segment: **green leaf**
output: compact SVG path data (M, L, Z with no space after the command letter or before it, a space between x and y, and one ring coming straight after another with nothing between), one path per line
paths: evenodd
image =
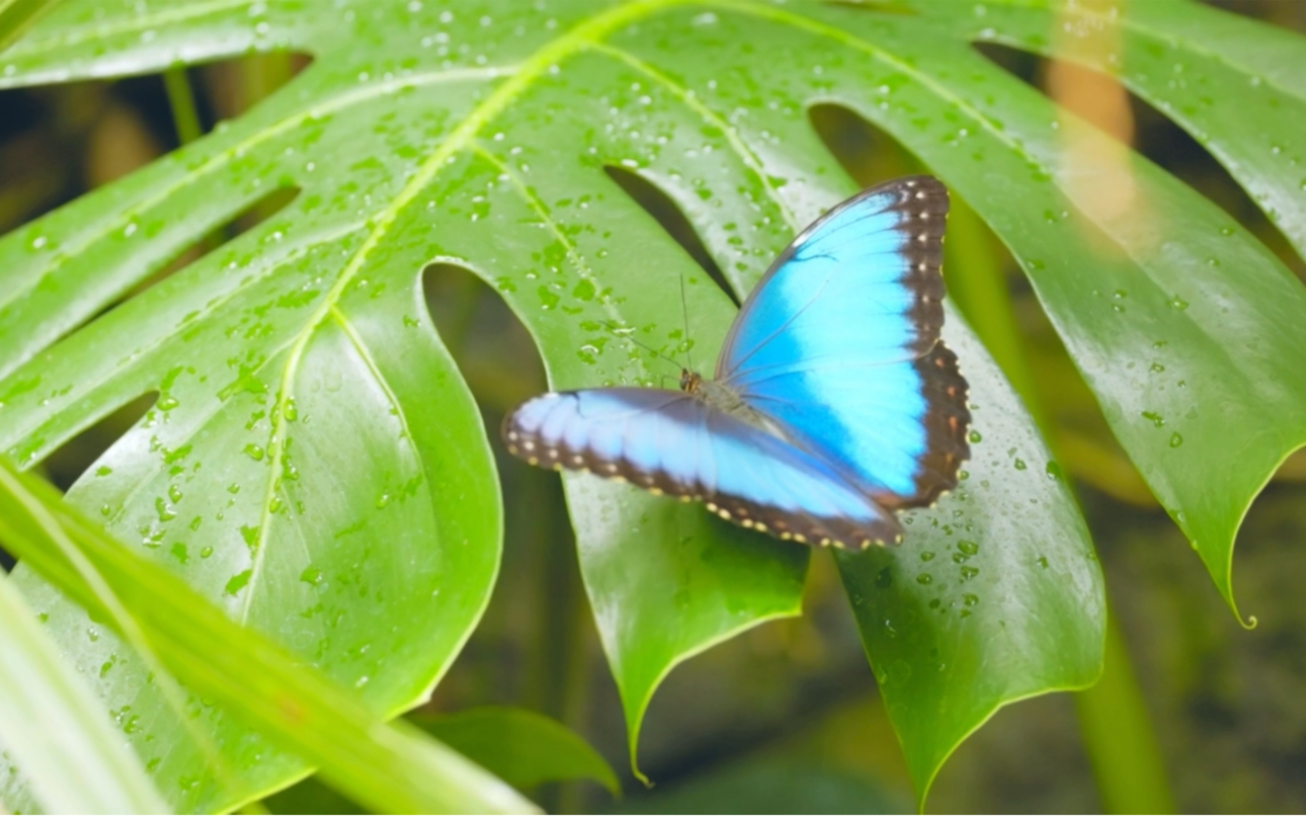
M31 782L36 799L45 812L166 813L167 807L135 755L125 747L115 726L83 680L63 661L7 575L0 572L0 745Z
M1306 339L1306 293L1272 254L1216 207L1141 157L1122 151L972 50L973 7L923 3L915 17L833 4L780 5L734 0L467 4L358 4L324 13L304 4L183 4L138 14L68 1L0 59L3 85L152 71L262 49L300 49L316 57L311 68L239 120L157 164L23 229L1 243L0 444L29 465L116 406L157 389L160 404L69 494L210 596L348 684L367 678L368 703L390 713L423 698L477 618L496 565L500 517L485 437L466 389L423 313L417 272L433 260L465 265L496 287L538 341L554 387L656 381L674 371L617 334L706 366L732 317L731 303L643 209L603 172L621 166L655 184L681 207L738 298L797 229L852 190L810 127L808 106L841 103L890 132L957 191L1012 249L1124 448L1196 548L1231 605L1231 544L1243 512L1279 461L1306 439L1306 374L1296 362ZM654 688L676 662L765 619L797 612L806 552L723 526L700 512L592 479L566 478L584 576L634 739ZM1127 82L1194 131L1301 245L1291 148L1256 141L1291 133L1302 103L1289 68L1302 61L1300 39L1187 6L1141 5L1127 20ZM1074 557L1062 570L1008 572L1009 624L1028 634L1022 661L984 663L970 686L935 686L934 706L953 718L899 730L921 780L995 704L1086 681L1101 603L1068 610L1057 598L1094 595L1078 514L1057 485L1033 486L1042 455L1026 419L981 434L1019 437L1030 473L1007 472L1012 490L974 491L957 524L972 523L984 558L1019 559L1036 533ZM301 192L282 214L79 330L79 326L200 237L278 187ZM117 647L86 642L85 620L52 595L28 595L82 666L100 665ZM1051 12L981 5L1020 48L1051 48ZM170 753L157 775L164 790L180 790L199 760L158 703L151 703ZM1006 387L964 334L955 337L977 394L1002 405ZM303 767L264 759L249 773L249 792L284 783ZM125 667L100 689L114 707L141 684ZM1201 81L1171 85L1155 72L1179 60ZM197 792L186 806L219 809L235 800ZM929 623L916 643L945 642L955 631ZM893 651L871 641L872 660L893 676ZM1040 501L1011 516L1015 485ZM220 745L236 745L238 732L217 726ZM921 550L925 534L886 558ZM1227 54L1213 38L1227 29L1234 35ZM1221 104L1203 108L1204 82Z
M1306 338L1306 290L1265 247L1223 211L1139 156L1126 154L1122 168L1102 160L1115 154L1108 139L1067 115L1059 131L1048 127L1059 115L1050 102L967 50L952 58L931 61L948 73L935 82L959 102L947 128L970 127L970 151L950 150L948 144L918 151L923 159L949 178L1012 249L1133 463L1203 560L1222 595L1236 614L1231 575L1234 537L1251 502L1285 458L1306 442L1306 370L1296 363ZM933 41L919 43L912 53L948 54L939 38L987 39L1046 54L1061 53L1051 32L1065 26L1120 37L1119 49L1073 48L1069 56L1110 73L1183 126L1226 168L1301 252L1306 250L1306 160L1298 137L1306 100L1293 68L1306 65L1306 39L1192 3L1132 3L1116 23L1081 10L989 4L967 17L925 2L917 10L939 18ZM981 152L996 183L952 175ZM1008 179L1032 173L1038 183L1021 189L1021 211L1013 211ZM1101 197L1079 179L1106 178ZM1107 64L1108 53L1124 54L1120 65Z
M1102 577L1087 530L1061 474L1018 399L1003 385L995 364L955 313L945 327L944 338L966 364L973 415L972 454L957 490L933 507L903 514L908 533L902 547L836 555L866 650L922 804L941 765L956 747L1004 704L1051 690L1091 686L1101 671L1106 614Z
M274 743L321 767L321 775L342 792L380 812L533 812L533 806L500 781L407 723L385 724L347 691L292 658L266 638L239 625L164 569L136 556L59 499L56 490L31 476L17 473L0 458L0 543L90 613L91 632L98 637L105 623L123 633L131 626L134 642L150 652L191 691L182 704L187 720L213 719L222 710L257 729ZM148 726L129 704L116 712L127 734ZM235 769L218 756L210 769L222 784L235 785ZM251 749L266 752L268 747L251 734L241 735ZM216 751L215 743L200 739L207 759ZM156 676L149 681L156 688L166 683Z
M552 719L525 709L505 707L482 707L446 715L415 715L410 718L415 724L455 750L519 789L528 790L544 782L586 779L598 782L615 795L620 795L620 784L611 767L583 738Z

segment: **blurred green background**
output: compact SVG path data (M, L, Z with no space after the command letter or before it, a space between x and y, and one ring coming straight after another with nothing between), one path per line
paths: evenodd
M831 562L822 552L814 561L803 618L764 625L696 658L675 671L653 700L641 745L641 767L657 785L646 791L627 772L621 708L590 619L557 477L503 456L499 461L508 508L504 566L491 607L428 708L448 712L485 704L521 705L557 718L589 739L622 774L628 796L616 801L596 784L574 783L540 791L549 809L631 812L892 812L912 809L910 784ZM1207 573L1121 453L1014 263L991 236L992 262L1002 268L1055 447L1076 483L1106 571L1114 615L1122 627L1162 749L1177 807L1188 812L1306 812L1306 606L1298 601L1306 575L1299 549L1306 536L1306 456L1293 456L1253 507L1239 538L1235 580L1244 609L1261 621L1257 630L1243 631L1212 587ZM0 234L162 156L186 139L246 110L305 66L300 56L278 55L242 59L170 75L0 92ZM1075 812L1102 810L1070 696L1046 696L1005 709L966 743L944 768L929 803L930 811ZM460 269L436 266L426 273L429 308L482 405L487 427L496 428L505 409L544 388L543 373L528 336L492 291ZM1199 145L1164 117L1131 97L1126 130L1093 107L1093 76L1066 72L1054 81L1045 61L1004 49L984 48L987 56L1104 127L1229 211L1306 278L1306 264L1294 255L1243 192ZM813 123L852 175L865 184L913 170L911 160L881 134L837 108L813 110ZM145 410L131 405L73 440L46 463L45 474L64 489ZM1219 6L1306 34L1306 2L1226 2ZM705 264L711 264L672 205L643 184L628 187ZM267 802L279 813L344 806L321 790L304 784ZM175 115L183 81L194 90L194 122ZM230 228L246 230L277 208L271 200Z

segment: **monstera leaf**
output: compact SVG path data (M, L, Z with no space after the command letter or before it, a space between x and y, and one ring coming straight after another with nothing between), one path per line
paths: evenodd
M930 3L913 15L845 4L659 0L608 2L86 2L65 0L0 58L0 86L144 73L254 52L286 49L312 55L313 64L266 101L195 143L4 238L0 250L0 447L29 467L102 416L147 393L155 405L67 494L134 547L390 714L423 700L478 620L497 570L502 513L489 441L466 385L425 312L420 270L437 261L465 266L494 286L536 339L554 387L655 381L666 369L634 343L711 360L734 311L730 299L607 171L636 172L678 203L739 299L800 227L855 189L809 124L810 106L840 103L892 133L973 206L1018 257L1126 450L1197 547L1230 601L1228 555L1240 515L1279 460L1306 438L1306 376L1294 361L1306 335L1306 294L1275 258L1226 214L1138 156L1128 156L1134 208L1105 208L1074 181L1098 168L1064 163L1065 145L1105 139L971 50L972 35L1040 48L1020 32L1063 23L1058 13L1036 6L1008 9L1006 36ZM922 796L948 753L1002 704L1033 694L1089 684L1099 672L1105 614L1101 578L1083 522L1028 416L978 342L954 314L945 333L972 384L973 454L959 490L932 509L910 515L902 548L838 559L868 652ZM583 477L565 477L584 579L635 742L654 688L676 663L763 620L798 613L808 551L725 525L702 511ZM305 768L217 713L200 721L232 769L220 783L134 657L73 605L20 568L15 578L53 636L127 726L128 737L177 809L222 810L295 779ZM1228 16L1199 8L1181 22L1152 11L1139 37L1172 23L1184 32L1163 42L1177 58L1243 79L1285 111L1299 108L1274 60L1215 61L1204 41ZM290 190L295 198L274 217L121 304L127 292L249 206ZM1257 164L1244 184L1282 182ZM1244 42L1279 36L1248 26ZM1181 91L1153 82L1156 100Z

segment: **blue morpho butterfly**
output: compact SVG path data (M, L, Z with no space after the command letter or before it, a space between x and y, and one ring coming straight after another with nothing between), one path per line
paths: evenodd
M947 188L930 176L913 176L878 185L840 204L811 225L781 254L743 304L726 338L713 381L685 369L678 391L630 386L548 393L526 401L504 419L503 435L509 451L533 465L581 470L631 482L654 493L701 501L726 520L788 540L856 549L902 539L897 510L928 505L957 484L958 467L968 456L966 386L953 353L939 339L943 320L941 250L948 204Z

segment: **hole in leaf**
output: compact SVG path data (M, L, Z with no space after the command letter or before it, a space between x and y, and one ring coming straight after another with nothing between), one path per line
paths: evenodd
M461 266L440 261L423 269L422 282L428 312L439 334L484 410L488 413L501 415L521 401L545 389L545 374L530 334L495 291L474 273ZM497 430L497 422L486 426Z
M822 4L840 9L856 10L880 14L890 14L898 16L918 16L918 11L909 7L897 4L895 0L822 0Z
M111 312L175 274L205 257L221 250L231 240L274 216L292 202L300 192L298 187L291 186L270 190L252 203L244 204L231 215L220 214L208 220L213 226L205 228L203 237L175 251L168 260L160 260L151 265L155 270L95 314L64 334L61 340Z
M1113 138L1126 144L1218 206L1264 243L1280 260L1300 277L1306 278L1306 263L1239 184L1208 150L1180 126L1139 96L1103 73L1066 61L1056 61L1001 44L975 43L976 50L992 62ZM1123 94L1124 108L1104 103L1105 94L1100 91L1110 85L1114 94ZM1066 93L1065 89L1081 89L1074 93Z
M459 705L521 703L556 717L563 716L567 691L555 666L593 650L592 634L569 623L586 613L580 580L574 541L558 475L526 464L506 453L498 436L503 416L520 402L545 390L546 377L539 353L528 330L494 289L461 265L434 262L423 271L422 282L429 314L477 401L494 451L504 496L504 556L496 590L481 622L437 691L431 705L439 711L441 699L458 699ZM534 648L538 643L549 643L548 649Z
M0 91L0 179L0 235L160 157L178 146L177 122L161 74L103 80L90 80ZM186 70L199 129L206 134L217 121L237 117L311 63L310 56L294 52L242 56Z
M217 220L217 225L208 229L202 238L182 250L169 262L149 277L134 286L119 302L129 300L184 268L217 250L221 249L223 245L273 217L292 202L300 194L300 188L292 185L271 190L258 199L242 207L232 215Z
M738 307L739 301L717 264L688 219L672 199L658 187L638 174L621 167L608 165L604 167L605 172L671 236Z
M926 167L887 133L845 106L821 102L810 107L808 113L810 123L822 141L841 166L858 185L864 188L908 174L929 172Z
M141 420L154 405L159 393L151 391L113 410L66 441L47 456L39 466L45 477L60 491L65 492L120 438Z

